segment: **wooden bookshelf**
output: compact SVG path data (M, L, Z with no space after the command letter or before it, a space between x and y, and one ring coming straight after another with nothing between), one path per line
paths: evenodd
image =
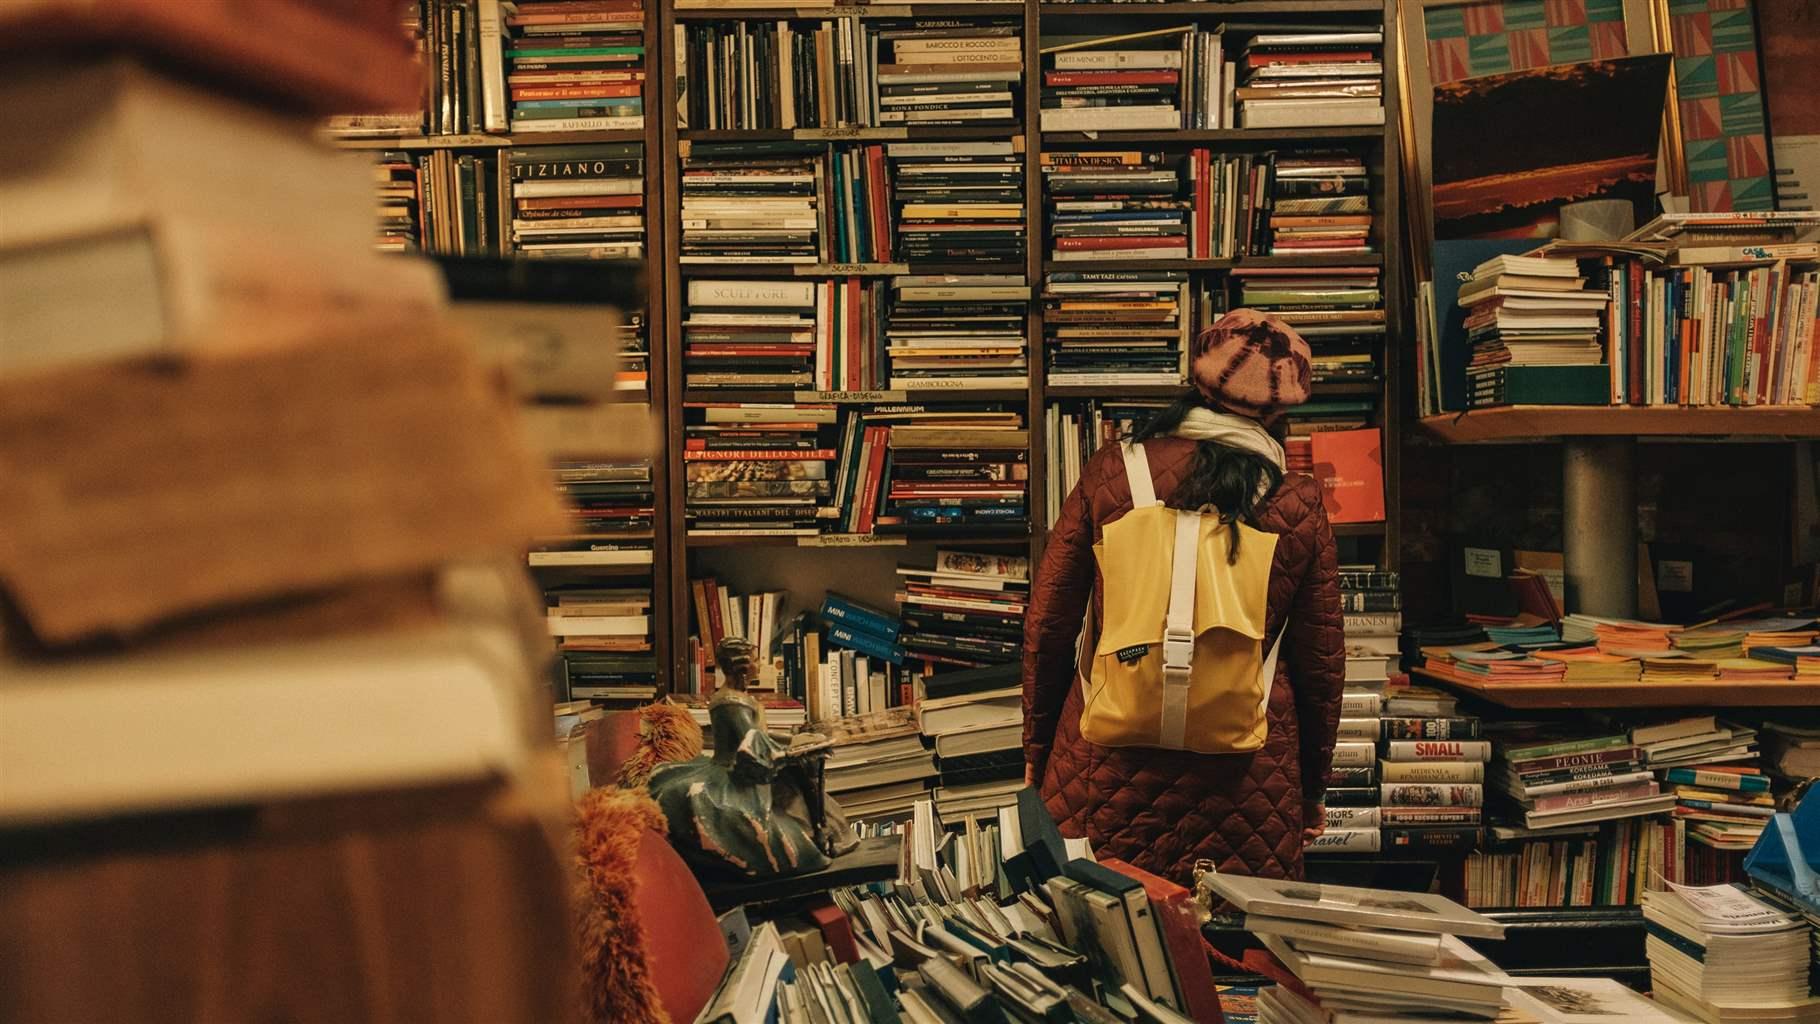
M1676 708L1820 707L1820 683L1794 680L1765 681L1761 680L1729 681L1723 678L1685 683L1640 682L1581 684L1496 683L1467 680L1418 668L1410 674L1424 681L1436 683L1509 709L1528 710L1557 709Z
M1547 405L1488 408L1421 418L1420 425L1425 433L1446 443L1525 443L1539 440L1586 436L1691 437L1712 440L1756 441L1765 439L1820 438L1820 408L1806 406L1706 407L1570 406Z
M687 582L698 566L750 565L801 547L809 557L871 558L865 571L887 581L899 560L927 563L937 546L1019 551L1040 562L1047 525L1042 486L1051 464L1044 414L1053 401L1153 400L1177 396L1185 385L1092 386L1047 383L1041 286L1044 273L1074 271L1181 271L1221 289L1236 267L1379 267L1387 323L1375 380L1317 385L1316 397L1374 397L1384 438L1386 522L1334 527L1358 557L1394 568L1397 556L1399 385L1409 288L1397 254L1401 249L1396 0L1204 0L1156 3L1049 3L1013 0L983 3L872 3L829 7L783 3L767 7L646 5L645 126L642 131L405 136L335 140L355 150L468 151L499 159L502 183L500 237L506 237L511 213L503 150L544 145L639 142L645 146L646 258L652 269L647 304L651 401L663 423L664 449L655 455L656 529L653 562L653 637L662 688L684 674L692 603ZM1027 531L945 537L690 537L685 530L682 450L685 402L834 403L846 410L883 402L1000 403L1022 411L1030 438ZM680 158L694 143L817 141L836 147L867 142L1003 140L1023 141L1026 253L1021 261L1002 263L812 264L680 263ZM1021 273L1032 288L1026 334L1029 375L1025 386L992 389L928 388L833 394L783 389L685 389L679 338L688 280L702 278L751 279L885 278L907 273L958 275ZM1024 73L1019 124L737 131L678 128L676 66L677 27L706 22L904 18L1022 18ZM1349 24L1386 30L1382 52L1386 124L1380 126L1111 132L1040 131L1040 46L1045 33L1131 31L1139 23L1216 25L1236 17L1318 23L1336 18ZM1356 256L1238 256L1222 259L1050 261L1041 157L1046 150L1128 145L1180 150L1201 146L1220 154L1340 149L1362 155L1371 178L1375 252Z

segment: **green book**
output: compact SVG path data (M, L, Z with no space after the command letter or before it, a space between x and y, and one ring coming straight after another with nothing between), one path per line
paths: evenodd
M1516 762L1535 759L1593 752L1630 745L1627 735L1619 734L1576 740L1506 748L1502 752L1507 761Z
M1469 374L1469 407L1530 404L1589 405L1606 405L1610 403L1610 370L1605 364L1565 366L1504 366L1480 373Z

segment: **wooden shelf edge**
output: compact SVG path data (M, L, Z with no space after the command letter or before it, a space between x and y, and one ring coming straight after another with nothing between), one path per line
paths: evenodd
M381 137L359 137L323 136L329 144L342 149L371 150L498 149L527 146L590 143L645 142L645 131L637 130L588 131L509 134L487 134L483 133Z
M1420 418L1419 424L1427 435L1448 444L1483 443L1519 443L1578 436L1640 436L1730 438L1741 440L1820 437L1820 407L1805 406L1709 407L1654 407L1545 405L1496 407Z
M1381 139L1385 133L1384 125L1367 126L1341 126L1278 128L1188 129L1132 131L1045 131L1041 133L1045 142L1059 144L1109 144L1129 142L1179 143L1260 143L1309 142Z
M1695 707L1800 707L1820 705L1820 683L1793 680L1729 682L1722 678L1691 683L1622 683L1576 684L1492 683L1469 681L1419 668L1409 674L1506 707L1519 710Z
M1040 13L1045 16L1123 15L1182 16L1217 15L1240 13L1382 13L1383 7L1380 0L1203 0L1199 2L1176 0L1160 3L1135 0L1121 3L1040 3Z

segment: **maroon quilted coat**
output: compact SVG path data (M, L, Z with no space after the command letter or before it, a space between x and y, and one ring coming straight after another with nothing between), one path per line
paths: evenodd
M1064 835L1088 837L1095 851L1189 885L1194 861L1209 858L1223 872L1301 878L1304 813L1322 799L1331 763L1344 678L1343 630L1334 542L1316 481L1298 474L1288 475L1263 504L1257 526L1280 535L1271 571L1266 628L1273 637L1289 615L1268 710L1268 733L1263 748L1250 754L1212 755L1154 749L1100 747L1080 736L1081 690L1074 655L1087 599L1099 600L1093 547L1105 525L1133 506L1121 456L1110 445L1092 456L1053 526L1036 579L1026 625L1023 682L1025 756ZM1144 443L1158 496L1166 505L1190 467L1196 441L1160 437Z

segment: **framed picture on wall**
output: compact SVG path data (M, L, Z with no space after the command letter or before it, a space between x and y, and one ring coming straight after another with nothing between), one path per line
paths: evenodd
M1658 32L1655 0L1413 0L1400 8L1398 21L1402 128L1405 140L1405 192L1412 211L1412 252L1419 279L1430 276L1428 242L1435 237L1431 192L1433 168L1431 131L1436 86L1564 64L1604 61L1667 51ZM1660 165L1670 191L1683 179L1675 125L1665 108Z

